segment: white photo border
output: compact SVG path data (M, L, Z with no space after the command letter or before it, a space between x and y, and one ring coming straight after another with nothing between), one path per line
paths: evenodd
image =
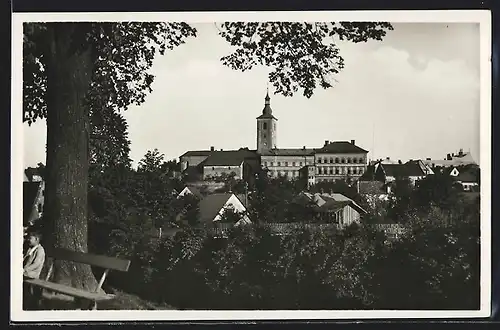
M90 13L12 13L12 69L11 142L11 260L22 260L22 189L19 185L23 178L23 151L22 92L22 64L23 22L60 22L99 21L103 22L126 21L182 21L192 23L231 21L383 21L394 23L429 23L433 22L480 23L480 149L481 185L481 219L480 230L481 234L480 257L480 310L471 311L381 310L326 310L312 311L308 310L242 311L138 311L134 310L120 311L22 311L22 267L13 262L11 268L11 321L25 322L98 321L171 321L290 320L341 320L446 318L447 319L480 318L489 317L491 312L491 156L491 12L487 10L434 10L424 11L344 11L234 12L150 12Z

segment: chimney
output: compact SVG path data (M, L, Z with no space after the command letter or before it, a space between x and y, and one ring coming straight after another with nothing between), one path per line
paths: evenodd
M325 140L325 142L324 146L327 146L329 144L329 140Z
M303 146L303 150L307 149L306 148L306 146Z
M355 145L355 140L351 140L351 144Z
M222 147L220 150L221 151L223 151Z
M390 157L386 157L386 160L390 160Z
M214 151L214 146L211 146L210 149L210 151Z
M463 151L462 147L459 151L459 156L462 156L463 155Z
M426 158L427 161L430 161L432 159L430 158Z

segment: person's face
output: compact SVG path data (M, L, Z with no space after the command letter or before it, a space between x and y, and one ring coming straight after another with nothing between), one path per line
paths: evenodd
M36 246L38 243L39 242L38 237L34 236L30 236L29 241L30 246Z

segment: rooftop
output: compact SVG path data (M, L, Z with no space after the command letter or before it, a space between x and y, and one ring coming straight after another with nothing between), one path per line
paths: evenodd
M354 153L368 153L368 151L363 149L358 146L354 145L354 141L349 142L347 141L336 141L332 142L328 141L327 140L325 144L322 148L314 150L317 153L330 153L337 154L347 153L345 154Z
M403 164L383 164L379 165L382 169L386 176L397 177L407 177L420 176L424 176L425 174L419 164L414 162L410 162Z
M202 223L207 222L212 222L213 220L221 210L229 199L233 194L229 193L216 193L205 196L200 202L199 205L199 218Z

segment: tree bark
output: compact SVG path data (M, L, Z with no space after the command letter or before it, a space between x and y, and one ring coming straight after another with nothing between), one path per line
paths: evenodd
M47 226L45 245L49 248L64 248L81 252L87 252L88 225L87 220L88 158L89 116L85 102L85 96L90 86L93 68L91 47L81 47L83 40L74 40L83 35L82 31L90 27L88 23L47 23L50 32L49 45L50 52L46 60L47 80L47 142L45 212L44 216ZM94 291L97 286L97 282L89 266L66 261L57 261L54 265L54 282Z

